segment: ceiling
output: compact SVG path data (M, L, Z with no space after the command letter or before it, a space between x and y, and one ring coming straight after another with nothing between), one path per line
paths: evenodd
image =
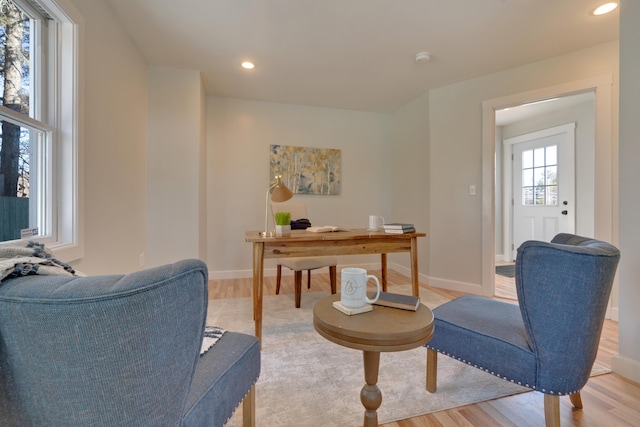
M201 70L206 93L214 96L376 112L392 112L429 90L618 39L618 10L608 15L597 17L590 13L602 0L262 0L106 0L149 65ZM428 50L432 59L426 63L415 63L416 54ZM255 61L257 67L251 71L242 70L240 63L245 60Z

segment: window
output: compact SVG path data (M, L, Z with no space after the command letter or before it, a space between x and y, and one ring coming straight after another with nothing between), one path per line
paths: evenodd
M39 240L54 248L61 248L71 252L64 255L66 260L78 259L82 251L80 226L81 214L78 186L79 104L81 93L78 80L80 17L68 4L61 7L68 0L0 0L0 244L10 244L20 239Z
M525 206L558 206L557 173L557 145L552 145L522 152L522 204Z

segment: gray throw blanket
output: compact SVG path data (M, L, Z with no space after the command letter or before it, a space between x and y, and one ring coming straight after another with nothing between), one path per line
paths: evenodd
M81 275L70 266L63 262L54 258L52 253L43 244L31 241L20 243L21 244L0 246L0 282L5 279L15 277L31 275L64 275L68 276Z
M205 328L203 341L201 347L200 355L204 354L207 351L219 340L226 331L225 329L219 327L213 326L206 326Z

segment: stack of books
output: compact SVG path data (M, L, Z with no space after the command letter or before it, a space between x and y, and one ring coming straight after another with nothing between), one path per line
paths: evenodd
M414 233L415 229L414 224L406 223L389 223L383 225L385 232L386 233L399 234Z

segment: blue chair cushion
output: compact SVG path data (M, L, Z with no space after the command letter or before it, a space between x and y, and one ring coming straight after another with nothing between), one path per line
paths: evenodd
M238 404L245 396L247 392L257 381L260 371L260 345L258 340L255 336L227 331L209 350L200 357L186 403L184 416L181 425L185 427L192 426L223 426L233 414Z
M177 263L124 275L77 277L55 276L27 276L3 280L0 284L0 426L202 426L223 426L257 380L260 370L260 347L256 337L227 331L219 341L201 357L200 352L207 315L207 266L199 260L185 260Z
M530 388L535 388L536 380L536 358L529 345L519 306L474 295L466 295L444 304L434 309L434 338L425 346L502 378Z

